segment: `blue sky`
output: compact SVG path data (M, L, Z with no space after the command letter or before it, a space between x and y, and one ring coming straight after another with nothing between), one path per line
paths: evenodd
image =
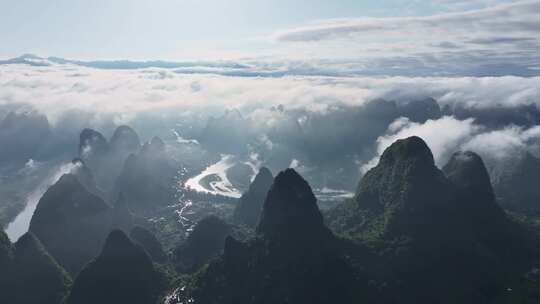
M179 61L194 60L226 60L246 62L262 67L303 70L299 74L379 74L413 76L436 75L489 76L510 75L531 76L540 74L540 0L390 0L386 1L364 0L250 0L96 0L92 1L72 0L43 1L39 0L0 1L0 36L2 40L0 59L18 56L25 53L85 60L109 59L151 60L155 59Z
M456 10L455 1L437 0L433 1L403 0L378 1L342 0L335 1L321 0L141 0L60 0L52 1L30 0L1 0L0 5L0 35L3 39L0 57L5 58L27 53L83 59L161 59L178 60L197 57L236 57L270 47L267 39L273 32L325 19L338 18L401 16L412 16L427 15ZM493 1L473 1L464 7L457 6L457 10L485 6Z

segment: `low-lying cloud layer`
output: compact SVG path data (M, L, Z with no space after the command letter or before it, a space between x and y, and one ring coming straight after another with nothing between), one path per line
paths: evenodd
M283 105L288 109L304 109L317 112L329 111L334 106L360 106L373 99L380 98L399 101L429 96L435 98L441 106L476 108L482 109L499 108L511 108L530 104L540 106L540 77L459 77L387 77L383 78L365 77L290 76L286 77L239 77L210 74L191 74L175 73L174 69L103 70L70 65L55 65L39 67L24 65L0 65L0 104L27 104L45 114L54 122L64 113L75 110L112 116L119 122L128 122L136 116L152 111L177 111L178 115L188 114L195 110L215 110L208 113L222 113L223 109L236 108L246 115L257 109Z
M291 164L293 160L314 171L320 166L330 173L318 175L322 185L328 176L342 175L342 179L355 184L358 175L377 163L377 158L373 158L396 139L414 135L423 137L433 150L438 165L442 165L454 151L462 149L472 149L489 158L500 160L512 146L517 151L536 151L540 141L536 125L540 122L540 77L360 77L298 76L262 77L230 76L208 73L185 73L177 68L100 69L73 64L49 63L45 65L14 64L0 65L0 120L12 109L32 109L47 116L54 134L65 133L61 138L67 147L74 147L81 128L89 127L108 133L121 124L131 124L147 141L152 135L169 136L188 144L200 144L205 148L220 153L257 154L262 162L274 164L277 169ZM411 101L423 101L411 107Z

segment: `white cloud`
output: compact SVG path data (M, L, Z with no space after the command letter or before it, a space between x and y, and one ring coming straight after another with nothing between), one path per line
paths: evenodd
M537 126L526 129L515 126L508 126L508 127L498 130L489 131L475 136L462 146L462 150L472 150L487 158L497 161L501 161L510 157L518 157L522 152L527 151L538 155L540 142L540 126Z
M192 131L204 127L209 115L222 115L225 109L237 108L250 123L249 131L257 135L258 143L269 151L279 149L280 143L264 135L270 130L276 136L295 134L294 128L305 123L304 113L298 112L300 116L287 115L287 110L305 110L323 114L353 106L363 106L366 102L380 98L400 102L427 96L435 98L442 107L455 107L470 108L489 114L498 109L510 114L518 106L540 107L540 77L362 77L294 76L272 77L240 77L209 74L177 74L155 68L135 70L103 70L70 65L54 65L43 67L24 65L0 65L0 105L25 104L45 114L54 123L61 123L61 130L68 129L77 134L83 126L103 130L102 126L111 127L121 124L130 124L145 135L166 134L177 124L182 125L177 129L188 138L197 137ZM540 127L527 129L502 125L488 127L472 120L460 120L450 116L420 124L404 119L398 119L388 126L388 130L376 143L378 154L396 139L416 134L425 139L433 150L438 165L444 164L450 154L459 149L472 149L484 156L499 159L511 151L527 149L540 155ZM88 113L86 121L80 122L77 112ZM364 171L378 162L375 158L363 167ZM364 147L369 150L371 142Z
M360 168L363 174L378 163L378 158L384 151L388 147L397 140L413 136L418 136L425 140L432 151L436 164L440 166L444 164L449 158L452 153L456 151L456 148L462 145L481 129L479 126L475 125L472 119L462 120L458 120L452 117L447 116L437 120L429 120L423 124L411 122L406 119L399 119L389 127L389 133L377 139L377 146L378 156Z
M433 5L441 7L446 9L449 11L462 11L468 9L475 9L489 7L503 3L511 3L518 2L521 0L432 0Z
M477 108L512 107L520 105L540 103L540 77L441 77L354 77L294 76L274 78L224 76L208 74L174 74L170 77L153 77L164 73L162 69L122 70L103 70L67 65L55 65L47 67L35 67L24 65L0 65L0 104L27 104L46 114L54 122L70 111L79 111L98 114L94 119L99 120L101 116L112 117L117 123L128 123L136 119L138 115L154 111L191 115L195 112L222 113L225 108L238 108L245 114L253 113L261 122L270 123L280 118L277 112L271 113L260 109L283 104L288 109L304 109L321 112L328 111L334 106L356 106L379 97L396 100L430 96L438 100L441 105L452 106L456 104ZM74 73L83 76L71 77Z
M538 155L540 151L540 126L535 126L528 128L519 127L510 125L496 130L491 130L475 123L473 119L459 120L453 117L446 116L436 120L429 120L423 124L411 122L406 119L400 118L390 125L386 134L378 138L376 145L378 155L360 167L363 174L373 167L377 165L379 158L387 147L397 140L413 136L419 136L426 142L432 151L437 166L443 167L455 151L472 151L478 153L488 163L493 166L501 162L505 162L509 159L518 157L526 151Z
M427 16L407 17L386 17L378 18L372 17L324 20L308 26L278 32L274 35L278 41L318 41L327 39L348 38L357 34L396 34L410 40L409 34L439 34L443 33L455 36L466 36L472 33L499 35L501 31L508 33L532 34L536 39L540 24L537 17L540 12L540 1L521 1L516 3L504 4L482 9L468 11Z

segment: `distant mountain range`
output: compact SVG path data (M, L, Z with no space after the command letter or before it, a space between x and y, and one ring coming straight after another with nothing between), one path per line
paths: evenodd
M40 67L56 64L71 64L79 66L103 69L117 69L128 70L150 68L157 68L176 69L176 73L193 74L217 74L226 76L247 77L316 76L340 77L363 76L408 76L412 77L421 76L470 76L475 77L494 76L506 76L511 75L525 77L540 76L540 70L517 64L509 63L490 65L484 65L472 70L460 65L449 67L443 71L433 67L424 66L418 67L414 61L401 65L397 65L391 60L384 62L330 60L313 60L309 61L257 58L240 59L239 61L225 60L172 61L158 60L141 61L129 60L92 60L88 61L68 59L53 56L43 57L32 54L25 54L18 57L0 61L0 65L13 64L25 64Z
M158 68L176 68L199 67L203 66L213 68L246 69L250 66L232 62L214 62L208 61L186 62L160 61L162 60L148 61L114 60L106 60L88 61L74 60L57 57L42 57L31 54L24 54L24 55L14 58L6 60L0 60L0 64L4 65L9 64L26 64L34 66L49 66L53 64L71 64L80 66L104 69L127 69Z

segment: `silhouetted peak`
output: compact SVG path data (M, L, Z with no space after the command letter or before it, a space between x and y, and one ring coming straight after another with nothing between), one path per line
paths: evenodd
M79 156L84 159L88 157L91 154L99 153L103 152L107 149L108 145L107 141L103 135L99 132L92 129L87 128L82 131L80 135L79 148Z
M103 135L99 132L95 130L87 128L86 128L81 131L80 136L80 144L84 144L98 142L107 142L107 141Z
M258 172L253 181L250 187L257 187L260 185L265 185L269 183L272 183L273 179L273 175L269 169L265 167L261 167Z
M125 167L131 167L135 165L137 161L137 155L132 153L130 154L129 154L125 161L124 166Z
M154 261L158 263L165 263L167 260L167 256L163 249L161 244L155 236L148 230L144 228L139 226L135 226L130 232L130 236L133 241L136 242L144 248L148 254L152 259Z
M393 110L397 109L397 106L395 101L390 101L380 98L372 100L371 100L364 104L361 109L371 115L378 116L382 114L386 113L386 111L391 109Z
M45 59L34 54L28 53L26 53L16 58L25 59Z
M35 235L29 232L19 238L15 245L14 271L13 276L16 290L15 295L15 300L9 303L62 303L63 298L68 294L71 279L65 271L48 252ZM33 286L32 292L27 291L28 286Z
M433 156L431 151L422 138L416 136L412 136L405 139L401 139L396 141L389 147L384 151L379 162L384 164L389 163L393 163L406 160L416 160L427 163L426 164L434 166L434 161Z
M71 169L70 173L77 177L78 181L90 192L100 197L104 197L105 196L98 188L93 174L91 169L86 165L85 161L79 158L72 159L73 168Z
M96 256L109 229L111 212L110 207L106 202L83 186L74 174L64 174L55 184L48 188L39 201L31 220L29 230L33 232L44 245L52 256L67 270L71 273L75 273L92 258Z
M489 193L493 192L489 176L483 161L479 155L470 151L463 152L458 152L454 153L448 163L444 166L443 171L450 181L452 181L457 186L471 190L477 190L484 191Z
M243 117L239 110L235 108L231 109L227 109L222 117L226 120L243 120Z
M257 174L252 183L251 183L247 192L243 194L238 203L234 213L234 218L236 222L252 227L256 226L267 194L273 182L273 176L269 169L262 167Z
M73 188L71 187L78 188L82 188L82 186L75 175L71 173L65 173L67 174L63 174L60 178L52 187L61 188Z
M431 227L436 219L442 217L446 210L452 208L453 188L450 182L439 169L435 166L433 156L428 146L421 138L415 136L404 139L397 140L384 151L377 166L369 170L362 178L359 184L355 199L359 210L377 214L362 224L364 230L371 230L376 235L387 235L392 236L404 234L421 234L427 227Z
M481 231L498 228L501 230L506 222L504 212L496 202L494 193L487 170L481 157L473 152L468 151L454 153L449 162L444 166L443 171L449 180L457 187L459 197L457 203L463 219L467 216L471 217L471 223L477 226L476 231Z
M127 236L123 231L119 230L113 230L108 236L105 242L105 244L101 253L101 257L115 257L120 258L124 256L128 256L132 254L130 253L139 249L135 245Z
M221 253L224 247L224 242L226 238L231 232L231 226L217 216L212 215L204 218L197 223L185 242L179 246L174 251L174 259L177 270L181 272L191 272L195 271L208 262L212 258Z
M155 136L151 139L150 144L151 146L159 148L164 148L165 145L163 141L160 137Z
M50 218L51 214L55 214L60 213L69 218L70 221L80 217L90 217L103 212L107 212L110 207L99 197L92 193L83 186L75 175L67 173L61 176L57 182L47 190L40 200L32 218L31 227L35 220L39 220L40 224L47 225L51 224L50 221L54 221L59 219ZM39 235L37 231L34 232Z
M228 267L234 268L236 263L243 263L248 260L249 252L248 245L247 244L237 240L231 236L227 236L225 240L224 249L223 251L224 255L224 259Z
M4 231L0 229L0 266L4 266L4 264L7 264L12 255L12 245L7 235Z
M316 203L316 199L309 184L293 169L289 168L279 173L270 189L266 198L257 231L260 234L270 237L284 237L293 234L314 233L323 226L324 228L322 216Z
M11 245L10 241L7 235L2 228L1 230L0 228L0 248L2 248L4 246Z
M140 140L138 135L131 127L123 125L118 127L113 134L110 141L111 146L115 149L130 150L130 151L137 150L140 146Z
M230 231L230 227L225 221L218 217L214 215L210 215L200 220L195 226L191 234L189 235L188 240L193 241L205 241L209 239L219 238L218 234L219 235L226 231L226 232Z
M21 251L32 252L44 252L45 250L42 244L41 243L35 236L32 232L28 232L21 236L15 244L16 249L19 253Z
M400 115L408 118L412 121L423 123L429 119L437 119L442 116L442 112L440 107L436 100L430 97L425 98L417 99L407 101L399 104Z
M113 230L108 236L102 251L100 255L85 266L76 279L67 302L71 304L92 303L131 303L135 304L156 303L162 279L156 271L150 259L142 247L134 243L121 230Z
M18 240L14 245L16 259L27 263L48 265L49 267L56 268L56 271L66 276L64 269L59 266L52 256L48 253L46 249L38 238L31 232L28 232L21 236ZM29 267L36 265L25 265Z
M162 139L156 136L154 136L150 141L143 146L142 153L145 154L151 154L160 153L165 151L165 144Z
M133 215L129 208L128 202L124 197L123 193L119 193L118 198L115 203L113 208L112 227L114 229L119 229L127 233L132 229L133 225Z

